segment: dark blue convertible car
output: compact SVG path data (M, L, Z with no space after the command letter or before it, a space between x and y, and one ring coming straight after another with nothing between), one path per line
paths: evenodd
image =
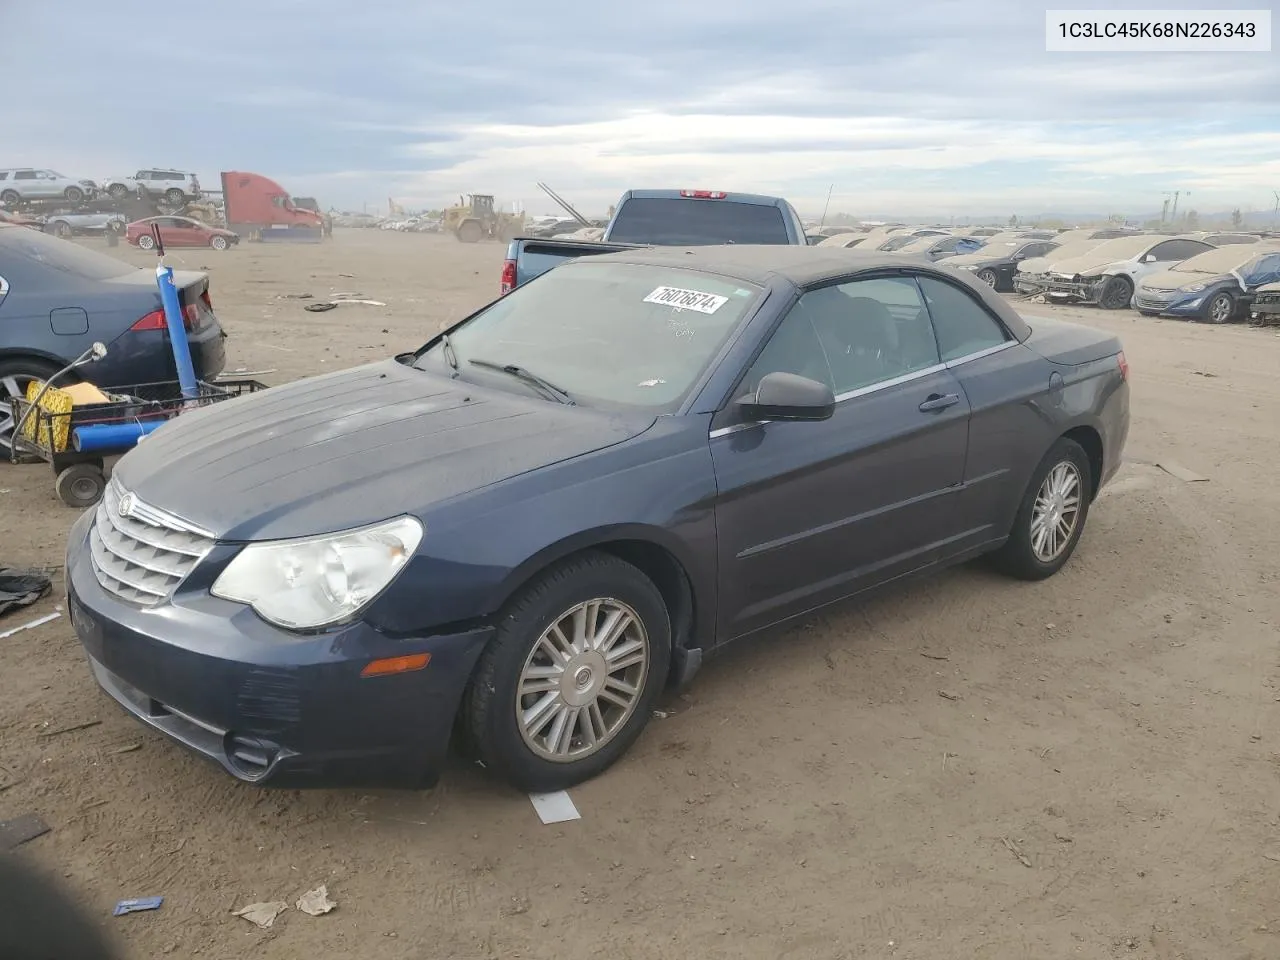
M452 738L510 784L539 791L567 786L605 770L638 738L664 685L687 682L707 654L830 604L907 577L985 554L1009 574L1034 581L1058 572L1079 544L1094 497L1119 466L1130 420L1126 360L1114 335L1047 319L1027 323L983 283L924 260L807 246L640 249L566 263L519 287L409 355L302 381L183 415L121 458L104 500L71 529L66 565L71 617L99 684L128 711L249 782L433 784Z

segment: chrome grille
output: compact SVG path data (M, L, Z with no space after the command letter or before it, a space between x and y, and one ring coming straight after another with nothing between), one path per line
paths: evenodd
M1174 298L1173 293L1146 288L1139 290L1134 299L1135 306L1144 309L1162 309L1168 306Z
M123 599L142 606L153 606L167 600L196 565L213 548L215 541L211 536L133 498L112 481L98 505L89 539L93 571L105 590ZM128 497L130 507L121 514L120 503Z

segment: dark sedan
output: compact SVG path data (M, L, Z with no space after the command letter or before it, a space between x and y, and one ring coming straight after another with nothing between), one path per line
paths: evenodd
M102 388L172 381L178 378L154 272L137 268L73 242L19 227L0 223L0 457L7 459L12 425L9 397L25 393L28 382L46 378L72 362L97 340L109 346L107 357L77 371ZM222 371L225 362L224 335L211 306L207 273L175 271L197 376L208 380Z
M1008 292L1013 290L1013 276L1019 264L1025 260L1046 256L1058 248L1059 244L1052 241L1027 238L1022 238L986 244L976 251L948 258L945 265L973 273L975 278L997 291Z
M1220 324L1248 318L1256 291L1261 287L1280 280L1280 246L1271 241L1260 245L1233 244L1195 256L1174 265L1167 271L1148 275L1139 282L1133 297L1133 306L1146 317L1160 315Z
M99 684L128 711L248 782L434 784L453 732L487 768L523 790L561 789L605 770L638 738L664 685L688 682L706 654L869 589L987 553L1010 575L1036 581L1058 572L1078 546L1094 496L1117 469L1130 424L1126 361L1114 335L1047 319L1030 326L986 286L922 261L803 246L637 249L565 263L460 322L413 354L309 379L183 415L120 459L104 501L71 529L66 566L70 614Z

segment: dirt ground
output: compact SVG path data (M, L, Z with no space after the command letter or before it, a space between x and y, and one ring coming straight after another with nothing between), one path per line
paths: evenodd
M35 811L54 828L22 852L63 878L135 958L172 956L285 958L358 956L365 960L645 957L877 958L1238 960L1280 957L1280 557L1275 543L1280 524L1280 339L1271 331L1154 321L1133 314L1033 307L1121 333L1131 365L1134 420L1124 470L1095 506L1081 548L1059 577L1028 586L967 566L815 620L782 637L746 645L709 664L614 770L572 792L583 819L544 827L528 799L461 765L430 793L274 792L243 786L133 721L96 689L65 617L0 641L0 820ZM324 245L183 252L186 265L211 270L213 302L230 335L230 363L274 384L406 350L497 293L502 247L426 235L346 230ZM21 565L59 565L73 512L55 500L47 467L0 464L0 561ZM322 882L340 906L319 919L291 910L264 932L230 912L253 901L292 900ZM386 303L311 314L283 294L357 292ZM161 911L111 918L119 898L164 895ZM0 621L0 632L54 610L58 595ZM1156 466L1172 462L1208 478L1191 484ZM144 266L155 258L121 247L116 254Z

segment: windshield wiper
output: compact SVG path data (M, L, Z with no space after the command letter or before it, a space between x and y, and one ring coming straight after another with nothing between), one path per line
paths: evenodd
M513 364L505 364L483 359L470 358L469 363L485 368L503 372L522 381L532 385L559 402L573 406L575 402L570 394L562 388L520 366Z

